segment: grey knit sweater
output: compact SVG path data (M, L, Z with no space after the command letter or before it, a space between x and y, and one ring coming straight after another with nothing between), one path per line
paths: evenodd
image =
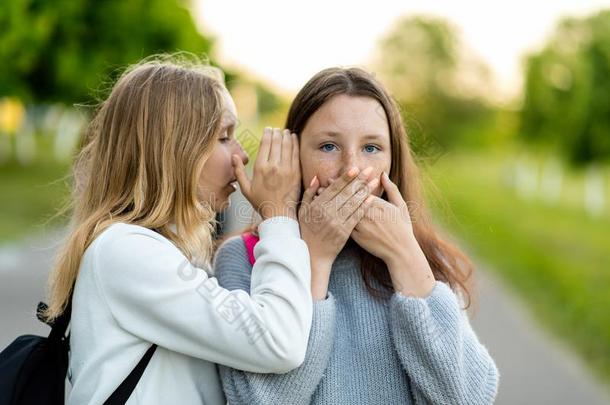
M301 366L286 374L256 374L220 366L219 370L227 399L231 405L253 404L492 404L497 392L499 374L494 362L471 328L466 313L462 311L457 296L446 284L438 281L430 295L425 298L407 297L397 293L385 300L372 297L366 289L359 269L360 259L354 243L348 243L335 260L332 269L327 300L314 301L313 320L305 360ZM243 241L240 237L233 237L225 242L218 250L215 261L215 270L219 283L227 289L242 289L249 293L251 267Z

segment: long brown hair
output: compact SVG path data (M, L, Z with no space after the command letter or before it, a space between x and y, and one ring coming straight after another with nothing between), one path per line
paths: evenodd
M464 294L469 306L471 302L470 283L473 267L468 257L456 247L441 237L434 226L422 195L420 184L420 174L409 145L409 141L398 106L381 84L370 74L359 68L330 68L321 71L311 78L299 92L291 104L284 127L300 136L310 117L325 103L337 95L361 96L371 98L379 102L382 107L389 124L392 162L389 177L399 188L404 199L408 205L413 226L414 235L426 257L436 279L448 283L452 289ZM387 268L383 262L363 249L358 247L362 260L361 271L366 287L372 295L380 297L394 291ZM378 286L373 286L373 279Z
M222 72L192 56L162 55L149 58L127 69L117 81L106 100L99 105L87 130L84 147L75 161L73 172L74 184L71 205L72 215L70 229L49 279L50 306L44 315L51 320L62 314L69 301L84 252L96 237L111 225L120 222L138 225L154 230L173 241L189 260L199 263L207 263L212 255L215 214L210 206L199 201L198 179L220 129L224 83ZM175 223L176 233L171 228L171 223Z

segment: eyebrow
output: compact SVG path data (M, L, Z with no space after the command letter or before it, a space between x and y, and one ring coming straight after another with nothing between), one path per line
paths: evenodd
M332 137L338 137L342 135L340 132L332 131L321 131L313 134L317 136L324 135ZM372 133L374 134L367 134L362 137L365 139L378 140L382 140L385 138L381 135Z
M223 120L225 122L222 122L222 129L227 129L231 127L235 127L237 123L237 121L233 118L229 118L231 119Z

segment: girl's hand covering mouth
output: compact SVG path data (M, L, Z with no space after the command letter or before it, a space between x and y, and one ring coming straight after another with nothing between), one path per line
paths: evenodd
M309 187L305 190L299 212L299 221L303 240L307 243L310 253L312 269L312 295L317 299L322 299L326 296L330 272L332 264L350 236L355 226L362 218L368 206L372 200L371 192L379 185L379 179L367 180L373 169L369 167L361 172L354 166L316 196L319 186L319 180L316 175L312 180Z

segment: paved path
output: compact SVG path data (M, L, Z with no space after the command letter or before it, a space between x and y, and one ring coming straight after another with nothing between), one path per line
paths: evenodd
M610 404L610 396L604 387L594 380L591 374L575 356L536 324L520 301L498 281L491 272L480 270L478 276L480 287L479 308L473 321L473 325L481 340L488 348L496 361L501 373L500 387L496 404L589 404ZM35 304L43 297L45 280L52 261L54 250L53 246L59 238L59 232L52 232L36 238L29 239L21 244L0 246L0 319L3 326L0 330L0 348L4 347L18 335L26 333L46 334L48 329L34 318ZM240 218L239 224L229 220L228 229L238 229L251 218L242 200L236 198L231 208L230 218Z
M40 334L47 334L50 329L35 318L36 304L43 299L45 295L46 279L52 263L56 245L60 239L60 232L51 232L34 238L29 238L20 244L10 244L0 245L0 320L3 327L0 330L0 348L4 348L8 344L18 335L27 333Z
M504 286L495 274L479 269L477 276L479 287L479 304L472 323L480 339L488 348L496 362L501 374L499 393L496 404L588 404L610 404L610 395L607 387L602 386L574 353L536 323L521 300Z

